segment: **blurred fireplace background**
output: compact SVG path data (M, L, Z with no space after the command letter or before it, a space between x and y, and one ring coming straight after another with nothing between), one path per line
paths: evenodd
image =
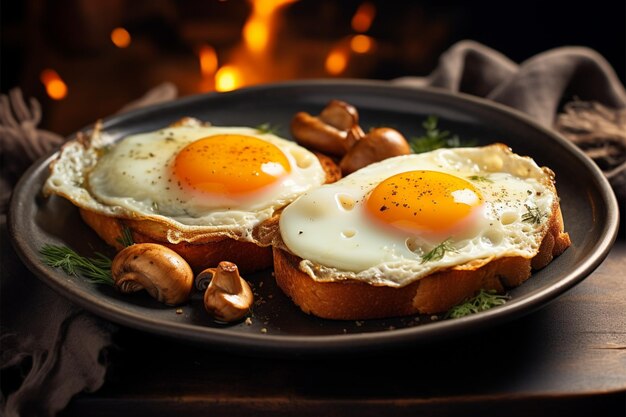
M532 1L516 2L348 0L64 0L1 0L1 89L4 94L12 87L20 86L25 95L37 98L42 103L44 118L41 127L63 134L68 134L114 112L162 82L169 81L177 87L180 96L212 91L226 91L254 84L286 80L321 78L366 78L386 80L409 75L425 76L436 66L439 55L458 40L473 39L497 50L517 62L554 47L569 45L588 46L603 54L615 69L623 83L626 78L626 2L622 0L598 0L581 7L569 2Z

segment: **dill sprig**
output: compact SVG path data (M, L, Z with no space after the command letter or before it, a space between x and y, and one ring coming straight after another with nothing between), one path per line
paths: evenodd
M425 130L424 136L410 138L409 143L413 153L422 153L446 147L447 148L466 146L470 146L474 143L470 141L462 141L458 135L453 135L448 131L438 129L438 118L431 114L422 124Z
M125 247L126 247L130 246L134 244L134 240L132 235L132 231L127 227L126 226L122 228L122 232L120 236L116 239L118 243L119 243Z
M280 128L278 125L273 125L268 122L259 125L254 128L260 133L263 134L276 134Z
M97 252L95 257L91 258L85 257L78 254L70 248L64 246L50 245L46 245L41 248L40 253L44 262L49 266L56 268L60 268L66 273L73 276L82 276L94 283L100 284L115 285L111 275L111 260L103 254Z
M481 289L479 293L463 303L453 307L445 314L444 318L459 318L490 309L496 306L502 305L507 302L510 298L508 295L499 295L493 290L488 291Z
M540 211L538 207L532 207L525 205L527 211L522 217L522 222L527 222L533 224L540 224L542 219L548 215Z
M421 263L424 263L432 261L436 261L440 260L444 257L447 252L451 252L455 253L458 252L451 244L452 240L448 238L441 243L435 247L429 252L425 254L421 257Z

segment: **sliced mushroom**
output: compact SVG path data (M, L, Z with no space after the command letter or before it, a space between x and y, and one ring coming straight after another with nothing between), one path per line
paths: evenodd
M337 100L331 100L319 115L319 118L327 124L332 126L342 131L348 131L354 126L359 124L359 117L358 112L355 107L343 101Z
M408 154L411 152L410 146L402 134L396 130L391 128L382 127L373 129L369 132L349 150L340 162L340 167L343 175L349 174L365 166L391 157Z
M360 127L357 109L349 104L339 100L332 100L322 111L319 116L313 116L305 112L296 113L292 120L291 127L291 132L296 141L303 146L326 153L339 156L343 155L359 140L363 137L364 133Z
M145 289L150 295L159 301L169 305L177 305L186 302L189 298L194 278L193 271L187 262L177 253L165 246L152 243L139 243L127 247L119 252L112 261L111 272L116 287L123 293L130 293Z
M201 272L196 279L197 282L204 282L207 275L213 275L204 295L204 305L207 312L215 319L222 322L231 322L239 320L248 313L254 299L253 294L249 285L239 274L237 265L230 262L224 261L219 263L218 268L208 268Z

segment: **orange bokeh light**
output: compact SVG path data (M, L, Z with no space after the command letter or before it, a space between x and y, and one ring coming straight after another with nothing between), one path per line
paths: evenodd
M357 53L367 53L372 49L373 45L373 40L369 36L363 35L356 35L352 37L350 44L352 50Z
M325 62L325 67L327 72L332 75L338 75L345 71L348 63L348 55L346 51L342 48L334 48L328 55Z
M41 82L44 84L47 93L49 97L55 100L61 100L66 97L68 93L68 89L66 84L60 77L57 72L51 69L46 69L41 72L40 77Z
M218 59L217 54L215 50L212 46L208 45L202 45L198 51L201 73L203 77L209 77L213 75L217 71L218 63Z
M366 32L370 28L376 14L376 8L374 4L370 2L364 2L359 6L352 19L352 28L357 32Z
M110 36L112 41L114 45L120 48L125 48L129 46L131 42L131 37L129 32L123 28L120 27L113 29Z
M239 69L235 66L231 65L226 65L221 68L216 72L215 77L215 89L222 92L227 91L231 91L236 89L244 85L244 79L243 75Z

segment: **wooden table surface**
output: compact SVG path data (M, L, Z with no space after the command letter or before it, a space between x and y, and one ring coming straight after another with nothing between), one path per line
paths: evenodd
M561 415L626 416L626 239L622 232L606 260L584 281L540 310L515 321L470 335L424 347L405 347L368 354L302 358L280 358L252 357L209 349L124 328L116 336L117 348L109 355L110 366L105 384L99 391L76 396L60 416L209 416L295 415L299 416L464 415Z

